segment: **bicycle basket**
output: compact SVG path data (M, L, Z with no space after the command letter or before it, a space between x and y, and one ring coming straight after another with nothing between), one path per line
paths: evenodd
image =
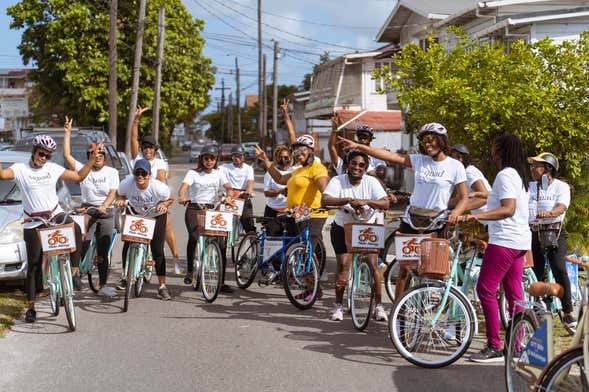
M377 253L384 247L385 231L384 226L382 225L348 223L344 225L345 241L348 252L359 253Z
M154 234L156 220L151 218L144 217L126 214L123 219L122 235L121 238L123 242L134 242L138 243L149 244Z
M418 275L423 276L439 277L448 275L450 271L450 248L449 241L445 239L435 238L426 238L421 241L420 246L421 256L418 265Z
M42 246L43 254L48 256L52 256L67 253L73 253L76 249L76 245L74 223L70 223L68 224L45 228L39 228L37 231Z
M199 235L218 237L227 237L228 233L231 229L233 220L233 214L229 213L224 213L213 210L197 210L197 227ZM208 222L206 221L208 216Z

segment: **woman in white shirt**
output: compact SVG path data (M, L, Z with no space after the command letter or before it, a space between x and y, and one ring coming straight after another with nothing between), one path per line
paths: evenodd
M179 198L179 204L186 205L185 218L185 224L188 232L187 253L187 271L184 280L184 284L191 284L194 270L194 261L199 235L197 223L197 211L204 209L213 209L218 201L220 192L224 191L227 194L231 193L232 189L231 185L222 171L217 168L218 156L219 152L217 147L212 145L207 145L202 150L199 156L197 167L188 171L184 179L178 192ZM222 282L221 291L228 293L233 292L229 286L224 284L226 260L226 253L225 238L219 238L223 263L222 272Z
M497 301L497 293L501 282L509 305L509 310L512 315L515 302L523 300L523 293L521 284L525 254L531 247L531 233L528 226L528 202L527 183L525 179L525 157L521 142L516 135L504 135L497 138L492 145L491 157L499 170L487 199L487 211L466 215L460 218L461 221L485 220L488 225L489 244L485 251L476 290L482 306L486 324L487 346L480 352L473 355L470 360L477 362L503 362L503 352L501 348L499 312Z
M14 180L21 191L23 202L23 209L26 217L43 217L47 219L53 219L57 222L61 222L61 216L64 212L59 203L56 188L57 182L61 180L79 182L84 180L95 163L96 153L92 152L87 163L78 171L68 170L50 161L52 153L56 151L57 145L53 138L48 135L38 135L33 140L33 148L30 160L26 163L16 163L4 170L0 164L0 180ZM37 229L45 226L39 222L25 222L24 227L24 240L26 244L28 265L26 283L28 306L25 316L26 322L36 322L35 299L36 293L42 290L41 270L42 266L42 248ZM76 251L70 254L73 275L77 277L75 286L79 287L79 280L78 267L80 259L81 241L81 230L75 223L76 241ZM73 223L69 216L65 223Z
M483 174L473 163L472 157L467 147L462 144L454 144L451 149L451 157L459 161L464 165L466 174L469 197L469 201L465 209L474 213L484 211L488 194L491 189L491 186ZM456 200L454 197L450 202L450 207L454 207Z
M286 205L286 198L287 190L286 185L278 184L267 171L264 177L264 194L266 197L266 204L264 214L265 217L276 217L278 213L286 212L288 209ZM273 159L277 170L278 170L280 174L287 174L292 172L295 168L292 164L292 158L290 150L287 146L282 145L275 148ZM277 223L275 227L273 225L268 227L268 235L272 236L281 234L281 227Z
M539 281L543 281L545 262L544 255L548 259L555 281L563 287L564 291L562 302L564 316L562 321L566 328L574 328L577 323L572 313L573 311L570 282L566 267L565 256L567 255L566 236L562 226L571 199L570 188L566 183L556 178L559 170L559 163L556 157L550 153L542 153L534 157L528 158L533 180L529 185L529 221L532 232L532 250L534 261L534 271ZM544 230L552 231L558 238L555 246L542 246L539 237Z
M378 180L374 177L366 174L370 161L367 154L357 150L351 150L347 155L346 159L348 166L347 172L332 178L323 192L321 202L321 206L349 206L357 210L367 206L374 209L385 209L389 206L386 193ZM352 215L341 209L337 209L334 220L331 226L331 242L336 255L337 263L337 271L335 281L336 296L334 308L330 320L339 321L343 320L343 309L342 302L352 258L352 254L348 252L344 239L345 237L344 224L356 222ZM375 274L376 301L375 314L375 319L386 321L387 316L381 303L382 285L382 274L377 265L377 254L369 254L369 258L374 268Z

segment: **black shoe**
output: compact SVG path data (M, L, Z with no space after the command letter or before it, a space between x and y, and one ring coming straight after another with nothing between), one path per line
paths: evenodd
M73 287L75 291L81 291L82 289L82 281L79 273L72 277L73 285Z
M171 295L170 295L168 290L165 286L158 289L158 297L163 300L166 301L172 300L171 299Z
M504 355L503 350L492 348L488 346L482 350L478 353L473 354L470 358L471 361L479 363L504 362Z
M220 292L228 294L232 294L234 291L229 285L223 284L220 289Z
M36 321L36 311L33 309L28 309L25 314L25 321L28 323L32 323Z
M187 272L184 278L184 284L188 285L192 284L192 272Z
M577 320L570 314L565 314L562 319L562 323L565 328L575 328L577 325Z

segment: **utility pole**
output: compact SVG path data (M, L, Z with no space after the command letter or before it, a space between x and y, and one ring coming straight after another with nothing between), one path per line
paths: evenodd
M263 54L263 62L262 69L263 69L262 73L263 77L262 86L262 125L263 123L262 130L263 134L264 146L269 146L269 139L267 131L267 99L266 76L266 54Z
M160 97L162 67L164 51L165 29L165 7L162 5L159 10L158 17L158 31L157 54L157 60L155 80L153 113L152 124L152 133L156 141L159 142Z
M227 113L228 119L228 123L229 143L233 143L234 134L233 131L234 131L233 126L233 104L232 93L229 93L228 102L228 109Z
M110 0L110 16L109 39L109 80L108 84L109 92L109 127L108 134L116 150L117 147L117 41L117 24L118 0Z
M224 79L222 79L222 86L221 88L217 88L214 90L221 90L222 92L220 111L221 111L221 132L220 143L224 143L225 120L225 90L227 90L230 88L226 88L224 84Z
M278 64L279 42L274 40L273 77L273 101L272 126L272 151L276 146L277 123L278 121Z
M262 16L261 9L262 5L261 0L258 0L257 16L258 26L258 104L259 108L258 125L258 132L260 142L264 139L264 126L263 122L264 120L262 104L262 99L264 92L264 87L263 85L264 81L263 76L262 61Z
M128 122L127 127L125 148L125 152L130 156L130 146L131 132L134 119L134 115L137 105L137 100L138 92L141 61L144 27L146 4L146 0L139 0L139 8L136 39L133 71L131 93L131 98L129 106Z
M241 134L242 130L241 125L240 102L240 78L238 62L237 56L235 59L236 69L236 96L237 118L237 143L241 145Z

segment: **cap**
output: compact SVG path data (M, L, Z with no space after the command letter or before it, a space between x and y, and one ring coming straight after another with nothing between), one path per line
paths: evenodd
M538 162L548 164L552 166L558 173L559 169L559 163L557 158L552 154L547 152L543 152L534 157L530 157L527 159L528 163Z
M451 147L451 150L453 150L457 151L462 154L466 155L470 155L468 148L465 145L461 144L456 144Z
M151 173L151 166L150 162L145 159L140 159L136 161L134 165L133 170L134 171L138 169L141 169L149 173Z
M157 143L155 139L152 135L146 135L141 138L140 144L142 145L147 144L155 146L157 145Z

